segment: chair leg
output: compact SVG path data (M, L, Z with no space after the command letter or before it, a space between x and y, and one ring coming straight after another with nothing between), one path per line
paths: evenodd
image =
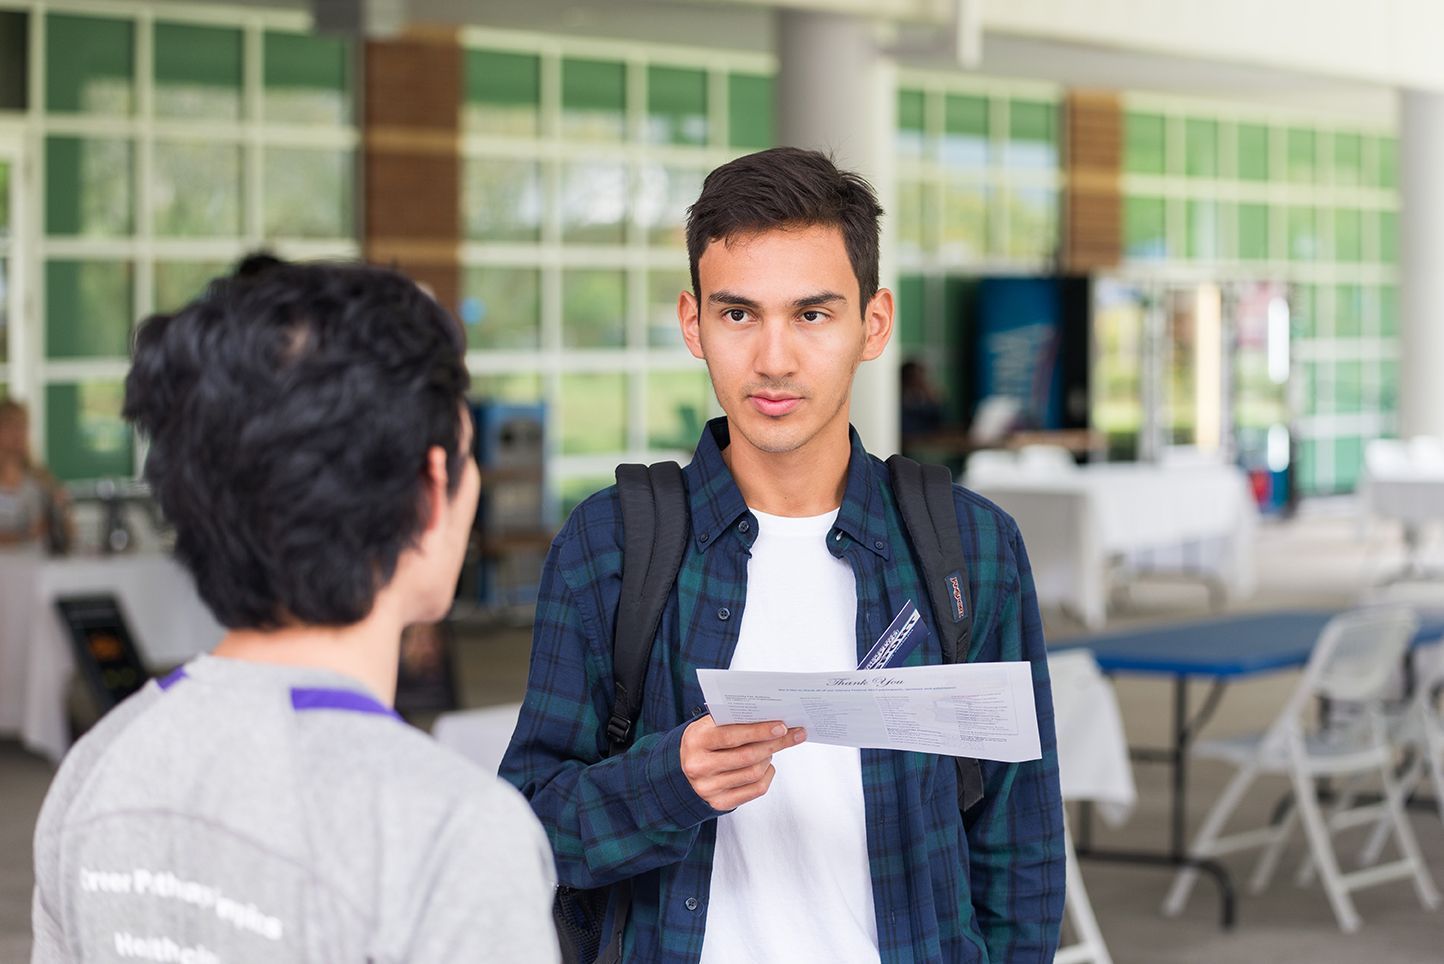
M1076 944L1060 949L1056 961L1090 962L1094 964L1113 964L1089 900L1077 859L1071 836L1065 822L1065 908L1078 940Z
M1263 850L1250 881L1250 891L1255 894L1261 893L1269 884L1295 827L1298 821L1298 809L1290 799L1286 810L1276 829L1276 838Z
M1360 851L1359 860L1360 866L1368 866L1379 861L1393 825L1392 813L1386 805L1385 811L1373 828ZM1407 769L1399 778L1397 783L1402 801L1410 797L1421 781L1424 771L1423 757L1416 756Z
M1296 763L1290 774L1294 785L1295 799L1315 863L1319 868L1324 888L1341 930L1352 934L1359 928L1360 920L1344 884L1332 847L1329 829L1316 797L1313 781Z
M1194 858L1210 857L1213 846L1226 822L1236 808L1254 778L1256 769L1252 763L1237 772L1209 813L1188 852ZM1175 916L1181 912L1197 880L1199 870L1190 866L1184 866L1178 872L1163 904L1163 913L1167 916Z
M1440 898L1419 849L1403 803L1403 795L1387 764L1380 768L1384 784L1385 806L1394 825L1396 841L1405 861L1412 867L1415 890L1421 905L1430 910L1438 906Z
M1351 809L1358 794L1356 788L1361 779L1356 776L1337 783L1337 793L1334 803L1330 806L1327 825L1332 835L1335 821L1339 815ZM1295 884L1299 887L1310 887L1314 880L1316 869L1312 852L1308 852L1301 861L1295 877Z

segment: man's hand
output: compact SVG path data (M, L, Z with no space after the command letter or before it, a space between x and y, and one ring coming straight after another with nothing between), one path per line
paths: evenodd
M771 762L774 753L803 742L806 732L800 727L789 730L777 722L717 725L709 714L693 722L684 732L680 749L682 771L698 795L713 808L720 811L731 810L766 793L776 772Z

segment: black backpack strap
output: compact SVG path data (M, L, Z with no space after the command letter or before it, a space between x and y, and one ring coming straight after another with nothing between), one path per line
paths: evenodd
M946 663L966 662L970 651L972 614L966 563L959 537L952 477L946 466L922 464L899 454L887 459L894 492L911 544L922 567L922 574ZM959 805L965 813L982 800L983 792L981 769L977 759L957 757Z
M613 640L613 668L615 695L607 732L612 753L627 747L642 706L642 691L653 643L665 605L680 568L690 530L686 492L681 468L673 461L650 465L620 464L616 471L624 535L622 585Z

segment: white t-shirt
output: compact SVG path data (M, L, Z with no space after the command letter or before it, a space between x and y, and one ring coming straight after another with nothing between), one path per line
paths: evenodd
M775 777L766 795L719 818L703 950L702 964L787 961L838 964L878 961L877 932L867 842L860 750L806 743L774 755ZM826 541L838 512L807 518L776 517L752 510L759 526L748 565L747 598L731 669L779 671L853 670L857 665L855 580L851 565L828 552Z

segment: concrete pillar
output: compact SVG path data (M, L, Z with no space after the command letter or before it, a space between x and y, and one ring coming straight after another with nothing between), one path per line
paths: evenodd
M1403 437L1426 434L1444 438L1444 272L1439 269L1440 252L1444 252L1444 145L1444 94L1409 90L1400 93L1400 301L1402 314L1400 332L1399 434Z
M896 121L896 67L882 50L874 25L860 18L821 12L784 10L778 12L776 97L777 101L777 143L829 152L840 167L862 173L873 186L884 209L879 281L885 288L895 288L896 274L893 211L895 204L894 144ZM892 346L878 359L859 368L852 397L851 418L871 453L884 457L898 450L899 428L898 351Z

